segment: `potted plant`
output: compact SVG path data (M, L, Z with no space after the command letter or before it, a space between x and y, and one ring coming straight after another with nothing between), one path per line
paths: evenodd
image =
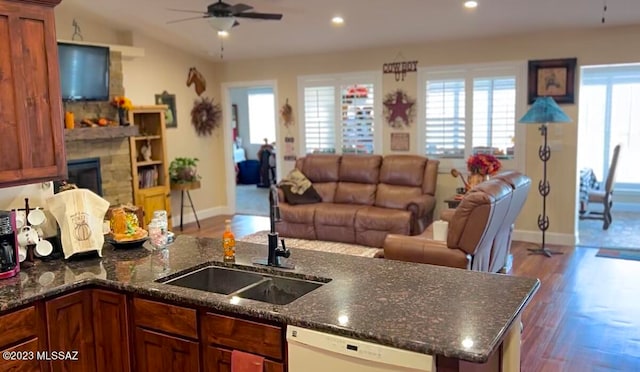
M169 174L172 186L173 189L175 184L178 188L199 188L199 181L201 177L197 173L197 166L198 158L178 157L171 162L169 168Z

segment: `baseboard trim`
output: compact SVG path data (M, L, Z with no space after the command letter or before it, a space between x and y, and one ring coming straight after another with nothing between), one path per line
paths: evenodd
M561 245L573 246L577 244L577 239L574 235L570 234L547 232L545 237L546 243L552 244ZM512 236L512 240L528 242L541 244L541 231L518 230L514 230Z
M225 215L230 214L230 209L226 206L221 207L215 207L196 211L198 219L201 223L204 219L220 215ZM194 222L196 222L195 216L192 212L190 213L185 213L183 216L183 225ZM180 216L179 211L172 213L172 223L173 227L180 227Z

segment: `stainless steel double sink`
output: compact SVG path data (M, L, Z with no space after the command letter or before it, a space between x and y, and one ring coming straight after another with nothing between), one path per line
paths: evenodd
M318 288L330 280L330 278L323 282L275 275L219 266L212 265L190 270L185 273L174 278L157 280L163 283L186 288L211 292L279 305L285 305Z

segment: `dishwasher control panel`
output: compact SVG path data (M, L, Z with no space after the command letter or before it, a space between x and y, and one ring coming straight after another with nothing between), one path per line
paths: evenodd
M358 340L293 326L287 326L287 341L290 345L295 344L316 351L318 356L331 357L331 354L339 354L361 359L371 362L384 364L401 368L406 368L407 371L427 371L431 372L435 371L435 359L430 355L380 345L365 341ZM292 350L290 347L290 354Z

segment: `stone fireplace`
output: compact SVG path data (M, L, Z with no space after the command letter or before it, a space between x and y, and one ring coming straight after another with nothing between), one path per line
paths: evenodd
M132 203L133 199L132 190L131 164L128 137L122 137L120 138L107 138L86 140L67 140L66 144L67 160L70 164L77 160L81 160L86 161L87 158L95 158L99 159L100 172L102 184L101 185L102 197L108 201L113 205L124 203ZM94 130L104 130L101 128L91 129Z
M80 188L86 188L101 196L103 195L102 190L102 184L100 164L100 158L95 157L93 158L88 158L76 160L67 160L68 174L68 182L75 184Z
M94 119L102 117L117 119L117 112L110 102L64 102L64 110L73 112L77 123L76 128L71 130L65 129L66 155L69 166L78 161L85 161L89 158L98 159L102 197L114 205L133 202L133 194L129 137L139 135L138 127L109 127L83 128L78 125L83 118L89 118ZM124 96L122 64L122 55L118 52L110 52L110 96Z

